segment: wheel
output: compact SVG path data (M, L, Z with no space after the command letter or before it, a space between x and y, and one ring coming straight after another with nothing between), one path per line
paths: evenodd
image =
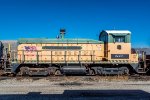
M56 69L56 67L48 67L47 72L48 70L48 75L51 75L49 76L54 75L55 75Z
M60 70L58 69L56 70L54 75L57 76L58 76L62 75Z
M20 70L19 75L24 76L29 75L29 68L27 67L21 67Z
M90 69L89 71L89 75L90 75L94 76L95 74L95 70L94 69Z
M103 75L103 68L101 67L100 66L97 70L98 75Z
M127 75L129 75L129 69L128 68L124 70L124 74Z
M48 75L54 75L54 72L52 67L48 67L47 69Z
M127 75L129 75L129 69L126 67L121 67L122 74Z

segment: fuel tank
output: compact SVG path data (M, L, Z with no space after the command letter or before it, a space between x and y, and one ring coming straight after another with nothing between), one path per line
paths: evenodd
M75 66L65 66L61 69L64 75L65 74L86 74L86 68L83 66L73 65Z

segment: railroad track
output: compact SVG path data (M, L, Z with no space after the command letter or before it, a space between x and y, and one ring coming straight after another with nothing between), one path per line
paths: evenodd
M12 79L21 80L25 79L38 80L43 79L51 81L71 81L69 82L74 81L90 81L88 82L96 81L94 82L99 81L105 80L103 81L108 80L108 81L119 80L127 80L130 78L127 76L46 76L48 77L42 76L35 76L31 77L23 76L9 77L11 76L2 76L1 75L0 80Z
M42 79L49 80L51 83L51 81L54 82L63 82L61 81L75 82L86 81L91 82L106 81L126 81L130 80L135 81L150 81L150 76L144 76L136 75L132 76L134 75L130 76L119 76L115 75L117 76L31 76L33 77L25 76L14 76L16 77L8 76L0 76L0 81L2 80L13 79L18 80L22 80L27 79L25 80L30 80L34 81Z

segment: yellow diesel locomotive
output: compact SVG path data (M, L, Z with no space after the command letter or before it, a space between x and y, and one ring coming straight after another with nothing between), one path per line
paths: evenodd
M114 74L118 74L122 75L123 74L142 73L146 73L146 70L148 70L144 64L139 63L138 56L138 54L132 52L131 49L131 32L127 30L104 30L100 33L99 38L99 40L85 39L70 39L64 38L65 30L61 28L60 33L60 38L53 39L41 38L35 38L19 39L18 42L17 50L16 55L13 56L12 52L10 53L10 57L15 57L15 59L11 60L8 67L8 63L6 63L5 68L5 72L9 72L14 74L23 75L54 75L75 74L98 75Z

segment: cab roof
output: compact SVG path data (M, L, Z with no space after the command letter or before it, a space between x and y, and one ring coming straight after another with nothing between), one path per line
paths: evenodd
M104 30L106 33L111 34L122 34L120 33L125 34L130 34L132 33L128 30Z

